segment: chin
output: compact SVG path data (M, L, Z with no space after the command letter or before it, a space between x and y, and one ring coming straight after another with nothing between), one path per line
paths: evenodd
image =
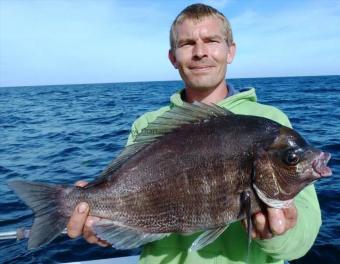
M192 90L201 91L208 91L212 89L213 89L213 87L207 86L191 86Z
M193 90L202 91L208 91L212 89L213 89L219 85L216 83L209 82L203 81L198 82L200 81L197 82L190 82L190 86Z

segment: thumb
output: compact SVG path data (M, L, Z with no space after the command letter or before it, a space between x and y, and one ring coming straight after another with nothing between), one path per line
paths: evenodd
M280 235L284 233L285 232L285 228L286 220L282 209L272 208L268 208L268 217L270 230L276 235Z
M89 207L87 203L83 202L79 204L78 204L73 213L67 225L67 231L68 235L72 238L75 238L81 235L82 235L84 226L86 222L86 220L88 216L89 211Z

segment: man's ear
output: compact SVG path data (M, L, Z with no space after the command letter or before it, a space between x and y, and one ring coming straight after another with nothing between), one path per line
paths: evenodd
M172 49L170 49L168 53L168 57L170 61L174 67L176 70L177 68L177 63L176 58Z
M227 63L230 64L231 64L235 56L236 52L236 45L237 44L233 43L228 47L227 56Z

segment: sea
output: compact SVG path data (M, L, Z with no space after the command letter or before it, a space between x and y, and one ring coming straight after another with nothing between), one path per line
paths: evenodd
M31 227L33 216L31 211L8 187L5 181L20 178L31 181L71 185L80 180L90 181L102 171L119 153L125 145L133 121L144 113L168 104L170 95L183 87L182 81L156 81L150 82L91 84L17 87L0 87L0 233L16 230L18 227ZM275 106L287 114L294 128L298 131L313 145L332 154L332 158L329 164L333 171L333 175L315 184L322 212L322 228L311 250L303 257L290 263L340 263L340 105L340 76L314 76L312 77L294 77L231 79L227 81L237 90L242 90L255 87L259 102ZM35 251L26 251L27 240L0 240L0 263L55 263L109 258L137 254L139 250L123 251L88 244L81 238L72 240L62 235L48 245Z

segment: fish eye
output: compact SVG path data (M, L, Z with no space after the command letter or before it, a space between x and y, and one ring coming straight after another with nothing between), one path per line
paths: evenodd
M287 165L296 165L300 160L300 155L299 157L298 153L292 151L288 151L285 156L284 160Z

